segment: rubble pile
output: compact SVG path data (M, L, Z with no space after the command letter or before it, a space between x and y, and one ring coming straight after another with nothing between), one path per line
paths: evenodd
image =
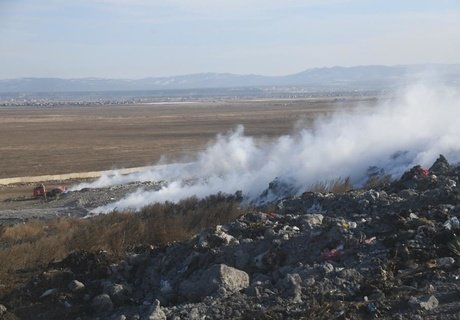
M76 252L62 261L51 263L47 271L34 279L23 290L12 295L1 313L37 319L156 319L359 319L381 318L390 319L458 319L460 310L460 167L451 166L442 155L429 170L416 166L404 174L401 179L383 187L370 190L355 190L340 194L307 192L300 196L285 198L275 203L271 212L254 211L231 223L207 230L188 241L157 248L139 247L125 259L115 264L109 264L104 252Z

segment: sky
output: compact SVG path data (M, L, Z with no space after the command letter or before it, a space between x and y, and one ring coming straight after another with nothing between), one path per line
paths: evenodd
M142 78L208 72L273 75L285 75L317 67L367 65L372 64L389 65L425 63L460 63L460 1L455 0L265 0L42 0L0 0L0 79L28 77L50 77L73 78L91 77L110 78Z

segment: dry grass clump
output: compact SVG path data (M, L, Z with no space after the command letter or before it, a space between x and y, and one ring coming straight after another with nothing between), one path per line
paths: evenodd
M382 188L389 185L392 181L392 177L389 175L382 175L380 176L370 176L364 185L365 190L366 189L377 189Z
M242 214L240 207L240 198L236 196L225 196L220 194L201 200L192 197L177 204L167 203L151 205L134 214L117 212L88 219L62 218L50 221L38 221L7 227L0 228L0 293L5 293L23 281L20 275L25 272L38 270L53 260L65 258L70 252L77 250L104 250L117 259L134 247L142 245L160 245L188 238L206 228L231 221Z
M351 178L349 177L348 177L344 179L340 178L329 180L318 182L310 187L309 191L316 192L327 193L325 192L340 193L350 191L352 188Z

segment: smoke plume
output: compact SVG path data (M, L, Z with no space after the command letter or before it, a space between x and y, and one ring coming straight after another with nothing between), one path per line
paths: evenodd
M384 169L387 174L398 177L407 169L416 164L427 166L431 164L439 154L443 154L452 162L460 162L460 94L455 89L418 85L409 88L392 99L370 108L346 112L338 112L329 117L318 119L311 128L301 129L292 134L282 136L272 142L260 143L253 138L244 134L244 128L240 126L233 131L219 136L203 151L197 154L194 161L151 167L142 172L125 176L106 176L91 184L80 185L75 188L107 186L135 181L164 180L169 183L159 191L146 191L141 189L117 202L95 209L95 213L109 212L115 209L139 209L151 203L169 201L176 202L191 196L204 197L218 192L231 193L241 190L244 196L251 200L257 199L272 180L286 181L298 192L302 192L316 183L341 177L350 177L355 186L365 182L369 166L376 166Z

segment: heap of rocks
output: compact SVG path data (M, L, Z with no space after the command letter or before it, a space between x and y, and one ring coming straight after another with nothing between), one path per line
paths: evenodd
M38 309L43 313L34 313L33 319L69 318L92 319L290 319L367 319L372 318L407 319L457 319L460 312L460 188L460 167L451 166L442 155L429 170L416 166L404 174L400 180L379 189L350 191L342 194L308 192L298 197L289 197L277 202L272 212L252 212L231 223L207 230L188 241L159 248L142 248L117 264L110 264L103 253L77 252L60 262L51 264L48 271L36 278L21 292L22 314ZM12 297L9 306L14 311L17 298ZM36 305L48 306L45 311ZM29 307L23 305L28 300Z

